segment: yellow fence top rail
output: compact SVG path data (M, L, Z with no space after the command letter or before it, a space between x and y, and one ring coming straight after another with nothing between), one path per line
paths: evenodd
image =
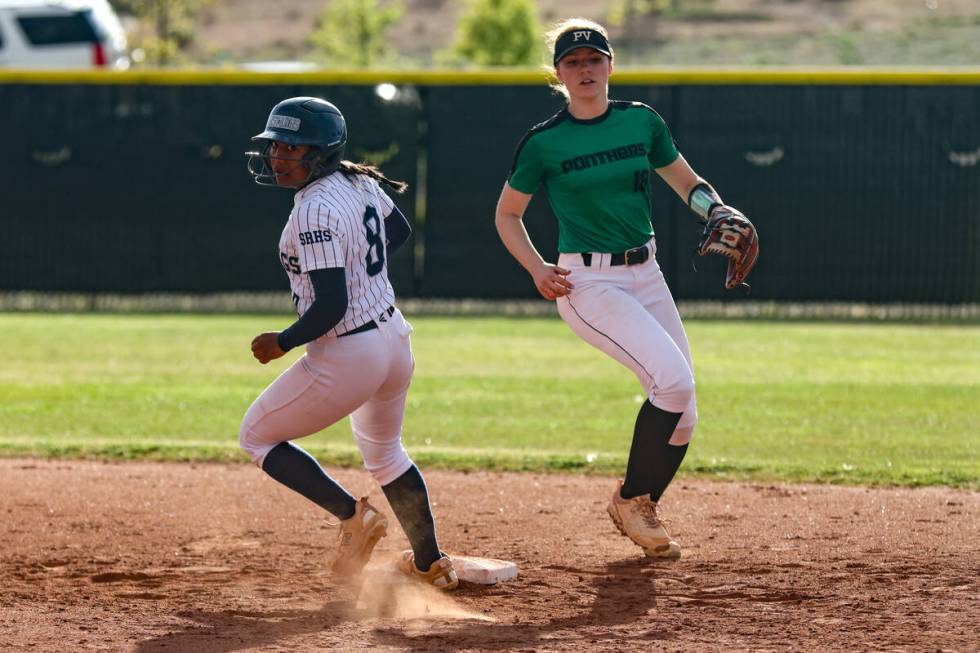
M0 84L31 84L156 85L371 85L383 83L433 85L532 85L545 83L549 76L545 71L530 69L473 70L346 70L299 72L257 72L238 70L210 70L206 69L117 71L75 70L0 70ZM932 85L980 85L980 68L949 68L790 68L768 69L724 68L669 68L622 70L615 73L612 79L614 85Z

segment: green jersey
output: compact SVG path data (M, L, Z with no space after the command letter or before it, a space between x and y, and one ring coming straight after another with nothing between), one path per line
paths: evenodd
M569 113L567 107L545 122L533 127L519 143L508 182L511 187L523 193L532 194L543 185L559 226L559 251L563 253L592 252L620 252L642 245L653 236L648 170L665 166L676 160L679 155L664 120L649 106L636 102L611 101L606 113L593 119L579 121Z

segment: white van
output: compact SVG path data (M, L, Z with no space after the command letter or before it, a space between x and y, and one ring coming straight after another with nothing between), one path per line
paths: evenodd
M106 0L0 0L0 68L92 68L127 69L130 63L126 53L126 35L118 18Z

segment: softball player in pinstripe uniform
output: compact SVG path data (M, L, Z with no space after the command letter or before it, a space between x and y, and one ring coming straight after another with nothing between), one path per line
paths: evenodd
M663 120L653 109L640 103L609 101L608 81L613 69L613 53L604 28L589 20L573 19L562 22L549 34L558 86L569 104L551 119L532 128L519 143L513 166L498 203L495 222L504 245L529 272L542 296L558 303L559 314L578 336L637 374L647 397L637 416L624 482L617 484L607 509L616 526L652 558L678 558L682 552L661 521L656 506L680 465L697 422L693 372L688 341L676 307L655 257L656 245L651 222L648 178L651 167L704 219L724 205L714 190L693 171L677 150ZM529 239L521 218L534 192L543 186L559 223L559 257L556 265L545 262Z
M344 118L336 107L320 98L298 97L285 100L272 109L265 130L252 139L265 145L262 151L249 153L249 169L257 183L296 189L293 206L279 242L279 258L287 274L299 319L283 331L258 334L251 344L254 357L264 364L285 354L289 350L305 343L307 352L271 384L250 406L240 426L240 444L254 462L273 478L310 499L340 519L340 542L331 567L339 575L348 576L361 570L388 526L385 516L364 498L357 500L328 475L310 455L290 441L319 431L349 415L354 436L366 467L380 485L413 547L398 562L403 572L441 589L454 589L459 583L450 559L439 550L425 482L400 442L406 399L415 364L410 345L411 327L394 304L394 294L387 275L387 256L410 237L410 225L378 183L402 192L406 184L388 179L375 168L342 160L347 134Z

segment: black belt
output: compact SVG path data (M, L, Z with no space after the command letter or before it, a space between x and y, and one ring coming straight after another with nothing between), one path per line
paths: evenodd
M648 259L650 254L648 246L644 245L624 252L610 254L610 265L613 266L625 265L629 266L645 263ZM591 266L593 254L589 252L583 252L581 255L585 266Z
M339 335L336 337L343 337L368 331L379 328L375 320L372 320L354 329ZM388 317L392 316L395 310L393 306L389 306L385 311ZM383 322L387 321L382 314L377 320Z

